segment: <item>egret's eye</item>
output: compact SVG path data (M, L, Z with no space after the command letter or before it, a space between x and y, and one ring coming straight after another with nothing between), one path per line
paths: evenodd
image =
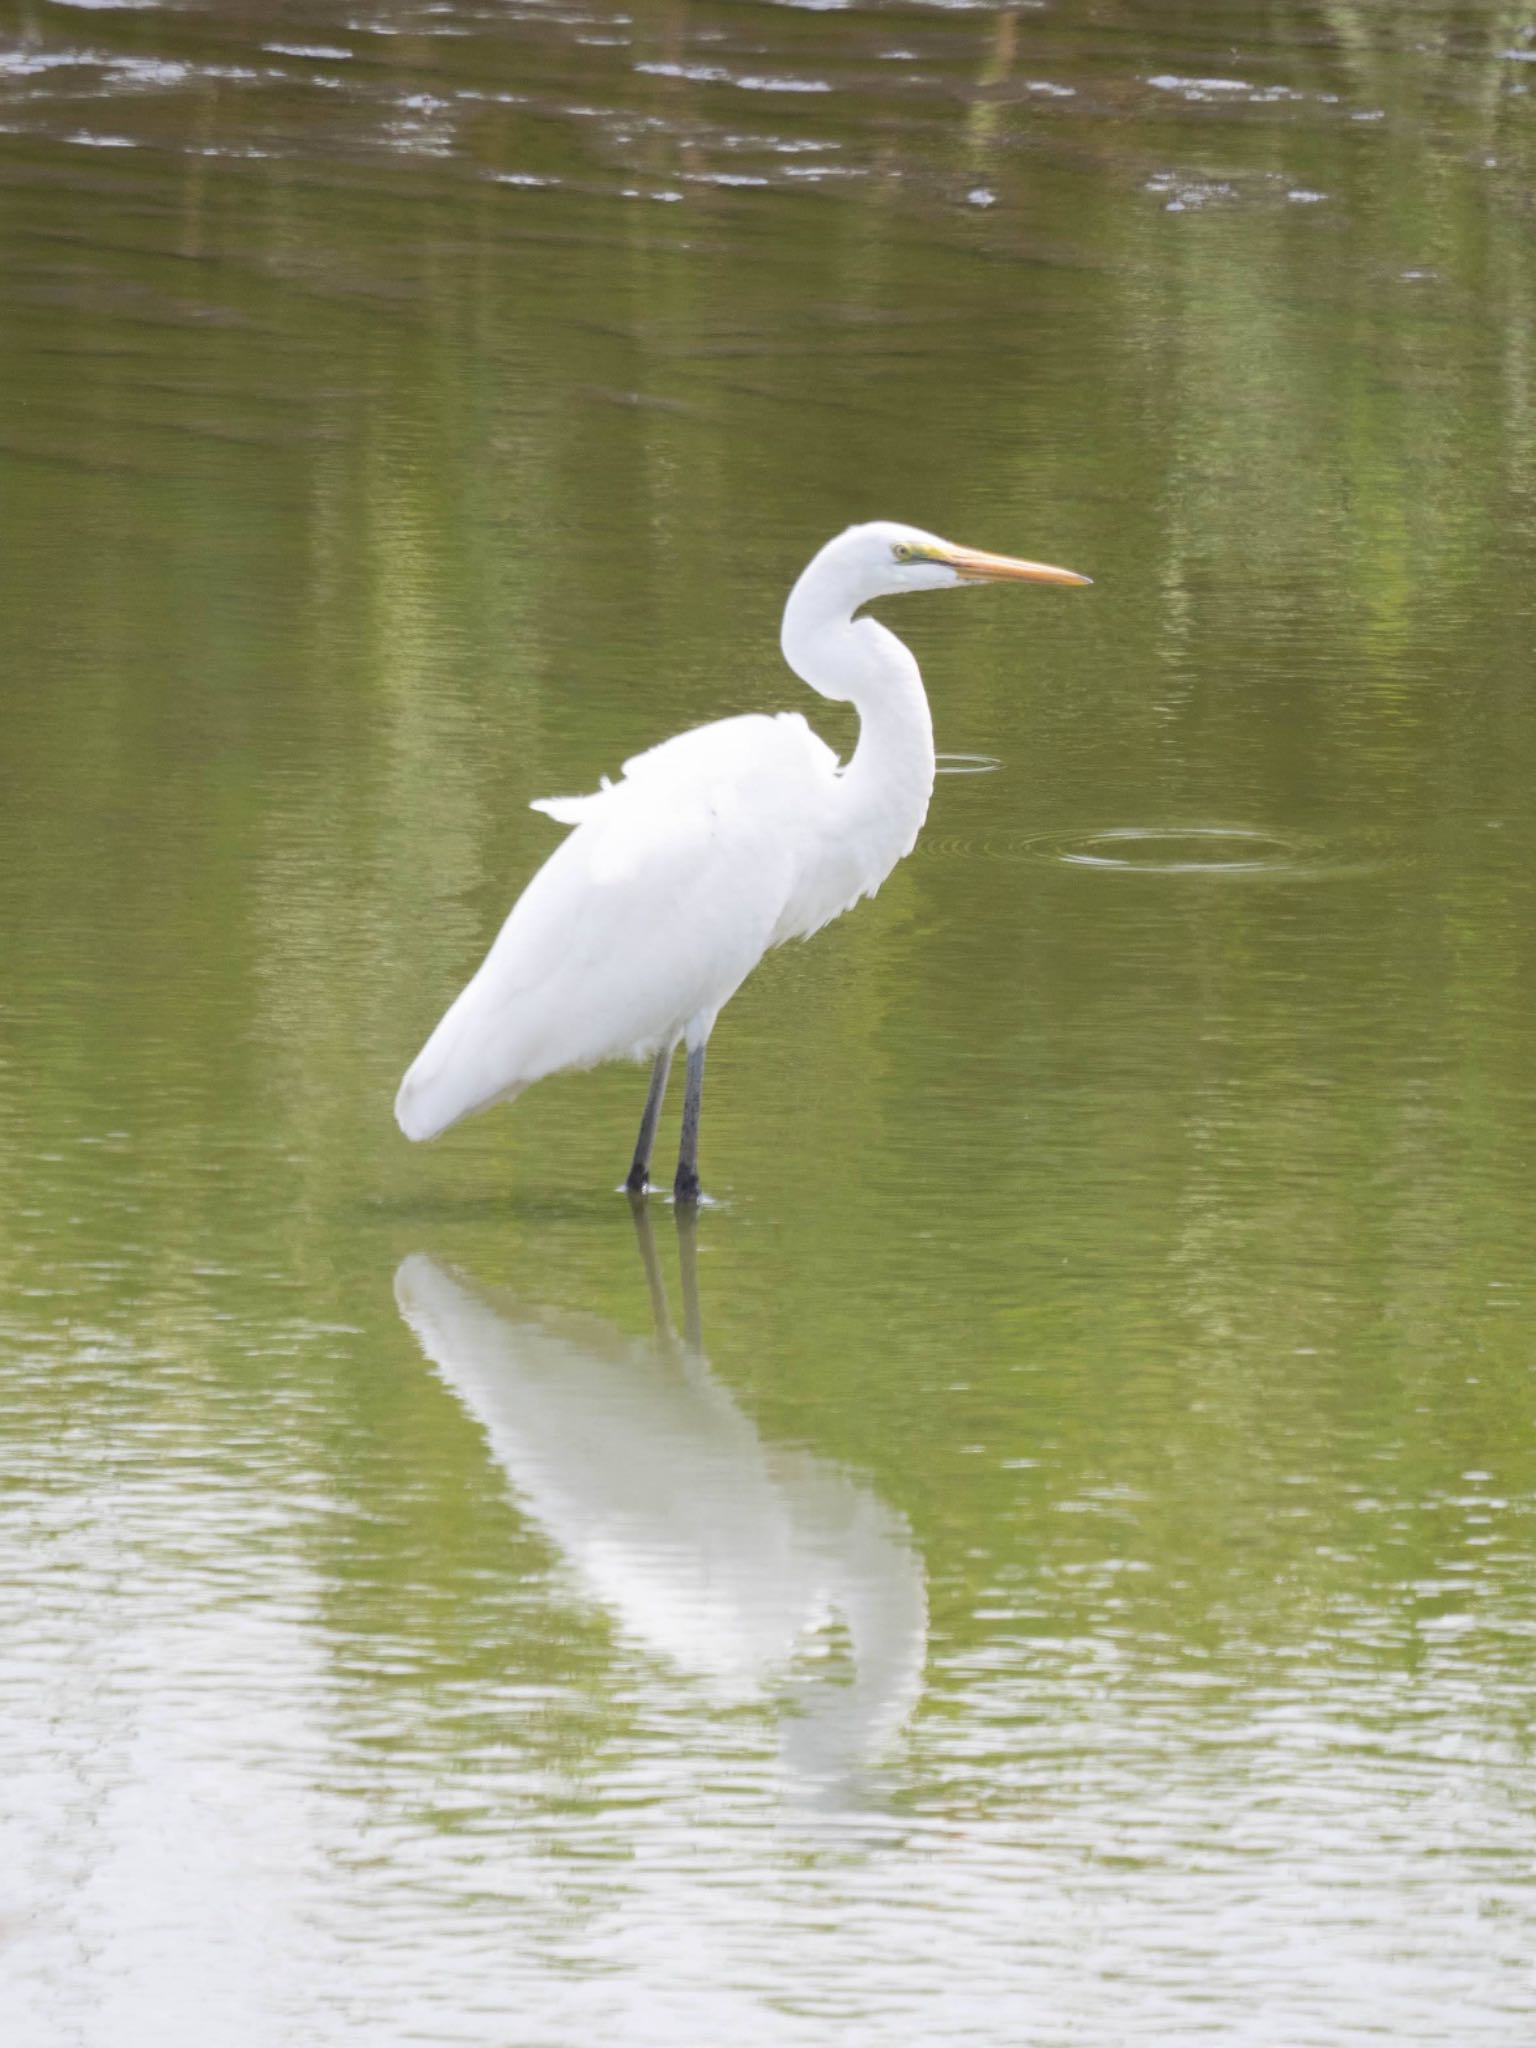
M899 562L906 562L912 560L915 556L916 551L912 545L907 543L895 543L893 547L893 557Z

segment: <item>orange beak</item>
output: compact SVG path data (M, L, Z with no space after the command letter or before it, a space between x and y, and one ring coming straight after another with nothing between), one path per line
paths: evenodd
M933 550L933 558L943 562L967 582L1018 580L1048 583L1066 586L1085 586L1091 584L1092 579L1067 569L1031 561L962 548L947 548L942 551Z

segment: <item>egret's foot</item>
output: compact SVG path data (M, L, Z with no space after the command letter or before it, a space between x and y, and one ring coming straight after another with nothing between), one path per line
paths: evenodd
M631 1169L624 1183L624 1191L631 1196L642 1195L649 1191L649 1179L646 1167L637 1163Z
M674 1201L681 1205L697 1206L701 1197L701 1184L696 1171L680 1168L675 1179L673 1189Z

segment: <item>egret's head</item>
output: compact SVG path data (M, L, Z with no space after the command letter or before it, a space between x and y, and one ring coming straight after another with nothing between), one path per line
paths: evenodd
M1092 579L1063 568L984 552L957 545L925 531L898 523L879 521L850 528L827 545L818 560L846 577L849 585L863 591L859 602L910 591L945 589L986 582L1023 581L1082 587Z

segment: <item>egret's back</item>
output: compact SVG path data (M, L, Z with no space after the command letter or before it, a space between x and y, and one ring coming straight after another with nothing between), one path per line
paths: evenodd
M406 1136L420 1140L556 1071L618 1058L646 1058L702 1023L703 1030L775 938L807 858L820 843L836 783L836 758L797 714L753 715L693 730L625 763L624 779L589 796L542 800L534 806L573 828L518 900L479 970L445 1015L401 1084L395 1114Z

